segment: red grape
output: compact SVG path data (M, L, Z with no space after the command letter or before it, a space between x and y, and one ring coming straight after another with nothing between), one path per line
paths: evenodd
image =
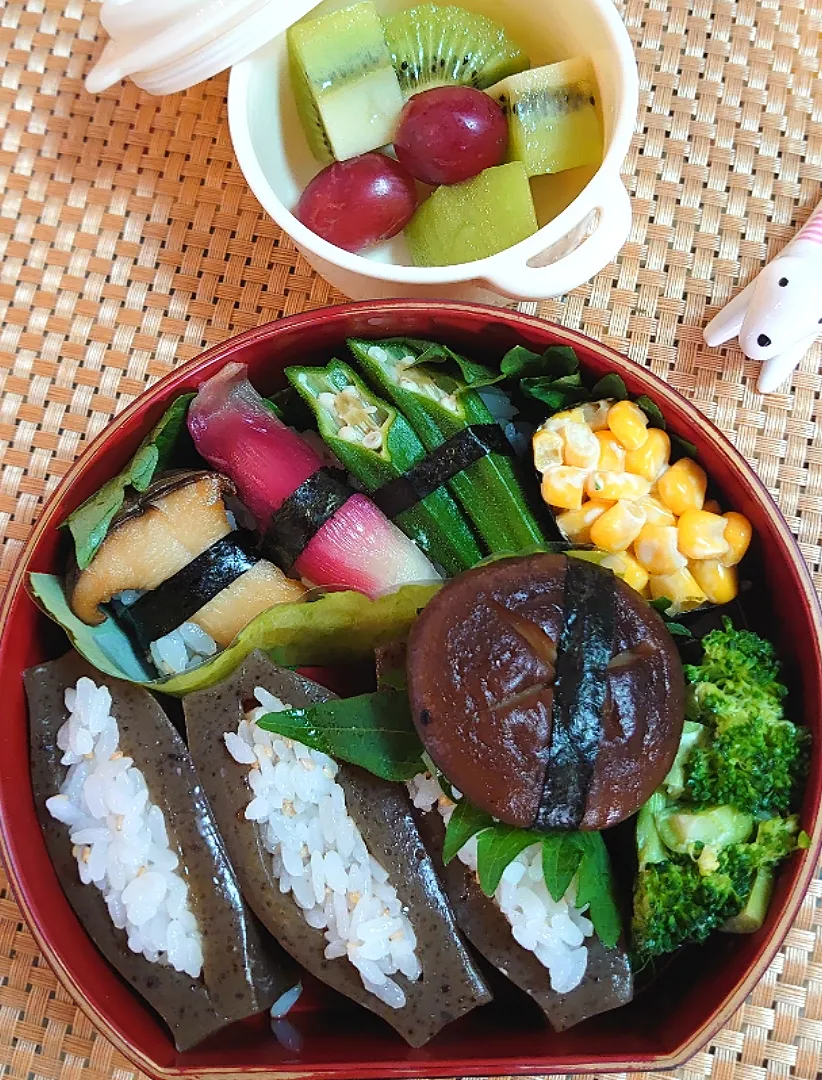
M402 165L393 159L377 152L370 152L351 159L332 163L311 180L303 192L295 212L298 219L316 234L339 247L355 252L389 238L400 232L412 217L417 205L417 192L413 178Z
M401 115L394 145L398 159L415 178L429 185L452 184L471 178L487 168L501 164L505 158L508 140L508 126L506 118L497 102L486 94L470 87L447 86L430 89L414 95L406 104Z

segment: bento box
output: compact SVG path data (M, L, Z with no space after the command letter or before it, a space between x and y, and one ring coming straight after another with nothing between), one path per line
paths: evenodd
M1 608L0 666L6 700L3 761L0 761L0 835L2 856L27 921L41 949L68 991L92 1021L138 1067L153 1077L264 1075L312 1078L522 1075L664 1069L684 1063L732 1014L768 967L795 916L816 868L822 842L822 759L817 744L822 733L822 615L807 567L775 503L742 456L704 416L662 381L616 352L576 332L532 317L491 307L446 302L371 301L298 314L230 339L162 379L114 420L67 473L37 522L15 571ZM474 881L473 870L483 891L473 906L450 887L435 847L418 811L425 809L418 776L402 770L395 763L363 781L359 759L342 754L352 818L371 851L371 889L385 902L392 935L413 942L406 951L394 949L394 987L383 987L378 1006L367 994L373 993L372 968L358 967L363 983L339 976L348 960L329 936L325 962L305 960L310 924L293 934L295 910L287 909L282 864L268 880L270 905L265 897L266 884L255 884L238 864L235 835L252 819L250 795L238 802L231 790L233 770L255 769L255 746L263 745L251 735L243 742L251 702L259 714L274 708L269 698L258 696L268 666L277 663L269 689L284 699L294 696L290 706L279 705L295 724L300 717L312 720L304 729L313 757L307 756L303 768L310 773L317 766L332 783L336 773L312 742L311 724L330 714L334 691L344 700L373 700L380 692L406 694L405 683L395 681L400 668L406 675L414 727L403 729L403 739L421 737L426 782L440 779L428 807L447 804L452 815L468 795L477 804L494 797L492 813L463 838L510 823L510 829L521 828L519 803L508 797L518 778L511 774L502 793L488 781L487 790L474 782L468 751L455 744L450 731L437 737L428 732L446 677L431 681L439 652L446 652L459 640L452 666L454 671L471 650L461 627L468 625L462 608L453 607L460 596L478 594L472 581L495 590L496 604L513 576L515 592L525 582L541 581L550 594L552 574L571 576L584 596L592 581L597 589L615 592L616 618L641 619L652 645L619 653L617 667L644 661L650 651L671 667L664 695L651 688L659 714L679 709L677 733L667 752L648 742L645 785L656 787L660 770L670 791L673 764L685 709L681 676L673 642L683 634L697 651L699 618L713 619L716 633L730 632L721 617L727 614L742 635L760 635L769 642L756 653L767 666L774 651L782 663L772 707L782 709L782 684L787 687L787 714L801 727L804 769L792 809L795 821L790 848L795 850L768 876L770 903L764 901L760 918L745 926L746 933L712 933L706 944L686 946L646 970L630 950L631 896L638 858L634 842L634 812L650 795L639 781L636 795L612 780L612 801L584 799L577 818L560 813L573 803L573 792L528 828L541 828L547 838L561 837L568 827L597 830L588 836L606 835L614 822L619 822L608 841L614 883L613 898L607 905L599 895L575 912L567 931L578 942L586 937L590 966L596 948L605 943L602 966L589 969L584 1006L566 969L551 968L551 993L523 984L505 950L514 946L486 944L462 906L475 912L513 878L503 868L489 890L482 884L489 865L449 863L461 868L465 881ZM549 536L547 524L544 543L520 544L516 557L486 538L513 525L503 514L490 526L482 516L470 516L469 529L461 538L456 524L434 540L419 516L403 517L409 506L429 508L431 490L445 490L443 480L408 501L409 476L420 486L421 468L394 477L393 488L382 475L381 486L368 481L367 469L343 497L337 490L357 473L356 455L334 461L314 437L284 448L282 462L292 453L313 456L322 468L306 465L295 486L303 496L321 471L323 498L328 500L312 538L345 506L374 497L382 513L391 517L391 501L403 496L397 512L376 548L382 555L391 550L392 590L370 582L370 555L362 555L378 526L364 532L362 545L350 545L344 561L309 559L313 539L294 538L294 493L279 499L276 522L283 526L280 502L292 513L271 550L290 566L302 566L289 584L301 595L283 598L283 610L298 607L296 630L286 641L280 630L288 619L278 619L276 644L269 625L253 640L258 652L236 643L243 640L243 630L226 647L216 644L216 656L186 659L178 673L147 679L145 669L117 669L111 654L94 652L73 614L59 615L60 602L45 583L46 577L61 573L67 559L78 559L79 547L71 556L72 530L60 527L86 501L135 461L135 454L147 445L162 451L162 439L146 442L174 401L184 401L196 447L213 466L212 452L205 449L192 410L205 416L206 396L193 397L208 382L209 387L233 386L247 377L256 392L269 400L268 413L229 441L224 469L249 503L246 486L258 460L248 456L272 417L270 430L293 430L282 394L287 367L292 386L321 370L333 376L335 359L352 372L357 342L377 365L389 354L385 342L404 342L412 391L419 388L417 359L436 385L458 356L464 362L449 384L462 402L461 394L481 393L487 405L496 393L491 387L507 384L498 371L502 357L508 358L503 368L514 373L529 400L519 414L496 413L459 439L451 477L494 454L505 460L496 464L495 478L528 464L534 491L543 493L533 520L566 527ZM179 954L175 969L180 979L173 1009L166 999L149 1006L158 976L139 967L151 946L133 944L127 963L117 961L99 935L89 932L88 896L95 886L68 883L66 862L88 865L96 836L80 836L72 848L64 828L80 821L65 809L51 816L45 810L44 785L55 783L62 763L55 744L65 755L63 764L82 770L97 751L94 739L106 737L101 717L87 746L78 732L79 696L88 691L74 684L77 674L92 671L96 684L112 683L112 696L99 709L111 708L120 719L120 749L108 756L137 762L142 744L150 749L162 746L163 760L143 769L150 797L161 788L177 792L169 795L169 807L177 800L185 809L169 821L169 835L180 838L187 853L182 860L171 850L170 872L209 878L225 902L221 913L210 908L191 951ZM532 446L551 450L560 433L566 441L562 453L583 452L569 446L563 423L588 426L585 445L597 443L596 455L629 423L621 437L627 447L634 436L628 428L638 422L637 453L653 430L661 433L651 443L668 447L664 464L654 467L655 481L641 491L674 506L676 498L689 499L687 483L674 494L662 475L675 471L690 483L693 477L708 476L699 497L699 528L689 542L697 546L710 541L699 530L709 529L723 506L748 524L737 596L713 591L696 549L688 559L703 588L697 601L663 597L670 579L652 591L654 579L665 577L661 569L631 586L625 567L612 562L604 529L575 534L566 515L577 512L563 503L552 468L574 469L566 464L537 463L541 478L533 471ZM112 519L118 523L117 536L127 536L117 507L100 526L104 516L94 519L102 535L85 531L83 541L97 546L78 561L65 579L66 597L92 624L97 606L116 590L121 602L131 585L96 585L85 610L78 599L78 581L99 552ZM184 1012L203 988L197 983L204 954L224 954L226 973L219 989L215 980L202 991L210 995L209 1009L222 1010L222 1023L201 1028L205 1038L179 1038ZM612 495L595 485L618 482L616 470L596 471L596 463L589 462L579 508L600 500L600 512L637 497L622 490ZM699 839L682 847L686 857L708 878L722 862L722 846ZM534 644L533 627L517 631L528 639L535 656L550 667L572 652L564 629L557 645L546 636ZM495 644L477 622L476 640L482 677L490 682L501 669ZM323 632L312 652L299 648L306 619L321 622L318 612L337 611L334 631ZM405 636L368 638L376 609L367 604L388 606ZM745 841L753 848L752 830L769 816L763 809L772 792L742 827L742 831L721 843ZM179 474L151 503L126 504L126 512L133 516L155 511L168 490L179 496ZM582 883L586 845L582 844L562 888L591 889ZM431 521L460 523L466 503L444 500ZM687 677L695 681L715 679L715 670L699 666L698 651L685 652ZM64 669L52 663L67 651L66 632L54 620L67 625L86 661L75 657ZM301 740L282 734L285 728L271 727L274 753L291 752ZM388 787L391 776L411 779L414 808L406 808L406 792ZM568 848L543 842L545 882L550 882L547 865L552 850L557 860L568 858ZM185 499L177 506L171 527L188 528ZM248 558L240 573L259 564L259 554L238 549L231 557ZM390 390L362 379L367 402ZM392 415L416 416L412 407L395 396ZM390 651L409 635L408 664ZM139 664L152 657L162 675L165 655L145 649ZM494 759L506 748L493 748L493 754L475 760L493 773ZM428 906L425 920L418 919L413 897L421 897ZM205 476L201 460L173 462ZM685 504L676 516L681 546L687 511ZM109 808L118 829L131 811L130 804L120 814ZM377 642L379 690L375 690L373 647ZM590 642L582 646L583 666L596 651ZM664 818L669 827L684 828L682 815ZM347 374L341 393L358 384L359 376ZM359 557L361 577L343 579ZM232 1012L224 1001L228 988L239 1003ZM126 910L109 903L115 926ZM733 573L729 542L713 552L722 552ZM334 886L329 876L317 884L318 895ZM277 947L261 927L255 915L280 939ZM552 864L550 881L564 878L557 862ZM404 1007L416 1010L407 1022L396 1017ZM638 538L631 541L630 551L644 559ZM552 373L533 376L541 363L553 366ZM515 450L501 446L500 436L519 447L518 465ZM206 679L201 676L209 664L222 666ZM80 880L97 881L92 872L80 870ZM241 892L254 910L255 916L242 907ZM694 723L693 696L685 722ZM651 445L636 470L647 467ZM647 854L639 844L640 873ZM522 418L548 417L530 426ZM603 986L610 988L611 1000L602 1001ZM354 604L355 617L346 616L346 604ZM212 754L226 755L211 769ZM452 711L454 730L464 721ZM188 724L188 750L180 735ZM292 991L298 980L303 984L299 998ZM301 965L302 973L291 964L289 952ZM148 682L156 692L153 697L141 686ZM169 970L169 959L161 960L161 973ZM264 973L258 979L251 969L257 964ZM196 921L191 911L186 916L189 929ZM584 678L598 678L590 665ZM739 814L727 827L740 828ZM702 638L706 654L711 653L707 637ZM717 611L707 610L713 594ZM218 709L227 708L224 726ZM460 570L459 559L474 568ZM471 543L477 546L477 556L470 555ZM362 642L372 649L367 660ZM473 442L467 458L464 443ZM444 569L454 559L455 571ZM349 446L358 440L342 437Z

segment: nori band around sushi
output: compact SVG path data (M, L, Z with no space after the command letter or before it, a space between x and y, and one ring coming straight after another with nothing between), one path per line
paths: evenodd
M610 572L584 560L568 557L564 580L565 620L558 647L552 711L552 735L540 802L533 826L541 830L578 828L583 819L602 734L602 720L608 686L608 665L612 657L615 628L615 577Z
M325 466L305 480L281 505L272 515L262 545L263 554L277 564L287 573L320 529L345 503L354 493L346 483L335 475L339 471Z
M401 476L389 481L371 495L373 501L392 520L419 503L456 475L491 452L513 456L513 449L499 425L493 424L472 424L458 431Z
M113 600L112 606L116 620L136 641L147 652L151 643L176 629L258 562L261 557L255 552L253 534L238 529L219 540L153 590L145 593L129 606Z

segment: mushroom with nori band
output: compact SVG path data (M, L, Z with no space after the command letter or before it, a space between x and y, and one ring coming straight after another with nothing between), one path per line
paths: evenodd
M663 780L675 757L684 717L684 677L678 651L660 616L633 590L608 571L572 556L540 554L503 559L466 572L448 583L425 608L411 631L408 655L409 696L418 733L436 766L473 804L503 822L521 827L599 830L616 824L637 812Z

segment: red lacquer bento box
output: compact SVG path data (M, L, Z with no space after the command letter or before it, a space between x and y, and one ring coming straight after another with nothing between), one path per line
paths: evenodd
M44 511L24 551L3 602L0 665L4 697L4 736L0 767L0 812L3 857L19 902L41 949L65 986L93 1022L137 1066L154 1077L257 1074L274 1077L435 1077L617 1071L667 1068L683 1063L726 1021L763 974L789 928L816 868L822 842L822 755L815 747L801 815L812 844L782 867L766 924L753 936L714 935L709 947L686 950L631 1004L557 1035L546 1027L537 1009L500 979L494 982L495 1002L450 1025L424 1049L410 1050L384 1023L310 980L294 1017L304 1041L299 1054L285 1049L272 1038L266 1016L235 1026L196 1050L178 1054L164 1026L98 954L69 907L50 863L35 814L29 777L27 713L21 674L26 667L57 656L66 645L62 635L37 609L23 586L30 571L53 571L60 541L58 524L129 459L139 442L173 397L197 386L231 360L248 364L252 380L264 393L282 385L282 368L289 363L323 362L343 352L346 337L414 336L438 340L477 359L500 355L517 342L540 352L553 343L573 346L586 372L597 379L611 370L622 376L631 394L650 394L663 410L671 431L693 442L714 485L753 524L752 575L773 638L786 664L794 711L812 731L816 745L822 738L822 616L810 576L790 530L764 487L742 457L708 420L663 382L611 350L582 335L529 316L480 306L396 301L354 304L304 313L250 331L212 349L159 382L114 420L68 473Z

